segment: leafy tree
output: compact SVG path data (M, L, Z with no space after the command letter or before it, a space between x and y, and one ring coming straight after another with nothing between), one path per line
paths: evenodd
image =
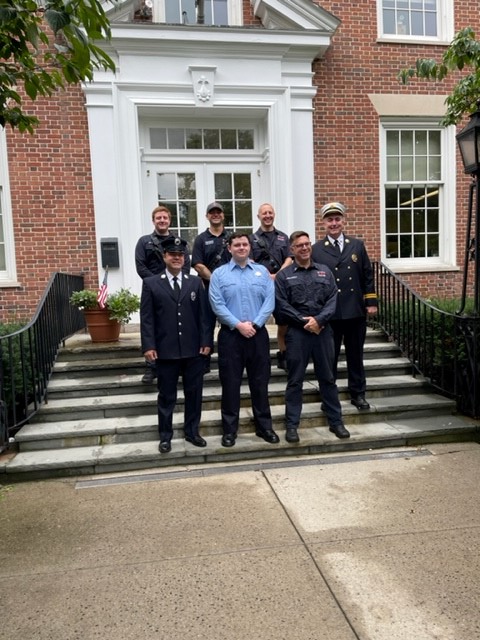
M443 125L459 124L465 114L475 112L480 98L480 43L476 38L474 30L470 27L466 27L457 33L442 57L442 61L438 62L433 59L417 59L415 67L401 70L398 78L406 85L413 77L432 80L441 81L450 74L457 72L468 71L456 83L452 91L446 99L447 111L442 121Z
M49 96L66 85L92 79L94 70L98 68L115 70L114 62L95 42L109 40L111 35L109 22L100 0L0 0L0 125L4 127L8 124L22 132L27 131L32 132L39 122L36 117L25 112L19 87L23 88L26 95L34 102L38 96Z

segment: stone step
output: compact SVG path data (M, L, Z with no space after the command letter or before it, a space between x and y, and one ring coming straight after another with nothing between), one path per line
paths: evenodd
M48 387L48 393L49 401L62 397L83 397L99 395L125 394L144 393L156 390L156 384L145 386L141 381L143 370L141 374L129 372L116 373L112 372L103 375L87 376L83 375L78 378L76 374L65 373L61 376L52 377ZM399 357L395 358L382 358L366 361L365 366L368 379L387 375L409 375L411 371L411 365L406 358ZM213 370L204 376L204 385L205 389L219 384L217 371ZM286 381L286 373L272 366L271 382ZM347 378L347 369L345 361L340 361L338 368L338 386ZM314 378L313 364L307 366L306 380Z
M375 448L418 446L432 442L469 441L479 438L479 425L459 416L438 416L410 417L399 409L396 414L392 414L388 420L363 424L347 424L352 436L346 440L338 440L325 425L299 429L300 444L285 443L283 429L277 429L282 442L275 445L268 444L250 432L241 431L234 447L227 449L221 446L221 435L207 436L207 448L197 448L178 437L172 441L172 452L162 455L158 451L158 440L91 444L77 447L22 452L0 463L0 471L8 482L33 479L108 473L120 474L132 471L170 467L191 471L193 477L196 465L242 461L254 462L260 459L377 449ZM435 395L434 402L439 399Z
M352 405L347 391L346 364L342 353L339 363L338 384L345 424L352 434L349 440L339 440L329 431L325 416L320 409L320 396L312 365L308 367L304 387L304 402L300 427L301 442L295 446L284 441L284 426L286 373L273 366L269 389L274 428L282 436L279 445L270 445L255 436L250 394L246 380L242 386L239 436L235 447L226 449L221 446L220 388L215 355L212 360L212 372L205 377L201 433L207 440L207 448L200 449L186 443L183 437L183 392L180 384L177 406L173 417L174 435L172 453L159 455L156 409L156 385L145 386L139 381L145 369L139 346L139 335L134 333L123 334L118 344L96 345L83 335L73 337L61 351L48 387L48 401L31 421L17 433L15 446L0 466L0 470L11 480L139 470L170 466L190 466L215 462L251 460L269 457L307 455L317 453L412 445L433 441L471 439L478 436L475 425L453 414L455 402L434 393L426 380L421 377L412 377L412 367L395 344L388 341L380 331L369 330L365 350L365 360L370 411L359 411ZM275 326L270 326L271 356L275 365Z
M106 389L94 395L80 393L78 397L56 398L49 397L48 401L30 422L32 423L62 420L93 419L156 413L156 387L152 385L135 394L115 393L109 394ZM424 378L415 378L405 375L388 375L388 379L384 376L368 378L368 400L379 396L404 395L418 394L427 388ZM203 410L220 409L221 387L217 385L204 387ZM271 405L284 404L286 383L285 379L272 380L269 385L269 397ZM319 401L318 384L313 380L306 380L304 384L304 404ZM241 406L250 406L250 391L246 383L241 386ZM339 379L338 385L340 400L349 398L346 380ZM183 410L184 393L179 387L175 412L180 414Z
M139 332L131 329L127 332L122 333L118 342L114 343L92 343L87 333L79 333L66 340L57 357L57 364L63 366L68 362L87 360L103 362L107 365L106 361L115 361L109 365L120 359L135 362L143 362ZM398 350L395 343L389 342L381 330L368 328L365 346L367 350L377 343L390 346L390 348ZM275 325L266 325L270 335L271 349L273 356L277 349Z
M114 415L106 411L100 411L96 416L90 415L85 419L66 420L47 422L41 422L25 425L17 435L16 440L20 451L86 446L150 440L158 440L156 412L126 415L125 412ZM430 416L451 413L455 407L453 401L429 393L410 393L402 396L370 398L371 409L366 411L359 411L348 401L341 401L344 420L347 426L372 424L408 414L412 417ZM305 429L327 426L326 417L320 409L320 403L317 396L317 402L304 403L302 412L301 427ZM204 437L222 434L220 410L203 410L200 430ZM240 413L239 432L254 432L254 425L251 407L243 407ZM274 428L281 430L284 424L285 407L281 404L273 404L271 408ZM175 412L173 418L174 434L176 438L183 438L183 413Z
M120 351L116 351L116 357L112 357L109 351L101 352L97 350L94 358L91 353L88 358L72 353L69 358L59 357L54 366L52 374L52 380L65 376L78 378L103 376L107 374L120 375L128 373L139 376L143 375L145 368L144 360L140 354L134 355ZM364 351L364 358L366 367L373 360L398 357L400 352L397 346L392 343L385 341L366 343ZM215 352L211 358L212 370L217 370L217 355ZM271 349L271 355L272 367L275 368L276 362L276 349ZM340 356L340 363L344 360L343 347Z

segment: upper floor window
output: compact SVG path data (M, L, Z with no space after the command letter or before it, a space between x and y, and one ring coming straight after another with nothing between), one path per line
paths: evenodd
M436 126L419 125L417 126L385 126L383 132L383 230L384 254L386 261L393 261L395 266L433 266L450 265L454 263L451 231L449 227L448 213L451 209L451 201L453 196L454 166L450 166L449 153L451 132Z
M231 0L204 0L200 2L196 0L164 0L165 22L176 24L194 24L201 23L207 25L225 26L233 23L229 17ZM201 22L202 18L202 7L203 9L203 22Z
M453 2L446 0L379 0L378 6L379 12L380 38L420 41L439 41L444 42L450 40L453 35Z

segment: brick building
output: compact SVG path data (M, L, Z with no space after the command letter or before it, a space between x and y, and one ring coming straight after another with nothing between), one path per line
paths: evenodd
M288 232L301 228L318 238L323 234L316 214L327 200L337 199L347 204L348 232L364 238L372 259L382 260L423 295L458 295L461 286L469 177L464 175L456 147L454 127L442 128L439 123L451 83L415 82L403 88L396 78L400 68L412 65L417 57L440 57L457 30L480 22L477 3L442 0L353 0L342 2L299 0L205 0L205 24L198 24L193 0L120 1L110 13L113 36L107 50L118 66L116 74L98 71L93 82L36 102L33 109L42 122L34 136L7 131L0 136L0 320L30 317L52 272L85 273L87 286L96 287L102 274L101 239L119 244L119 266L110 269L109 289L124 287L141 290L132 255L137 238L151 230L150 212L158 202L166 202L175 213L173 228L190 242L206 225L205 206L216 198L225 204L228 228L250 229L256 226L256 209L265 200L275 204L278 227Z

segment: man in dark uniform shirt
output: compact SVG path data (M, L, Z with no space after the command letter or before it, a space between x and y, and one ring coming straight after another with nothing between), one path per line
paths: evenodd
M350 435L344 424L334 376L334 349L333 332L328 323L336 308L337 291L332 272L324 265L311 260L312 248L308 234L303 231L296 231L290 235L291 248L294 259L294 263L278 273L275 281L276 311L277 317L288 325L286 337L287 385L285 394L286 408L285 418L286 424L286 441L293 443L299 442L299 437L297 432L301 416L303 383L308 362L312 358L316 377L319 384L323 402L323 408L327 416L330 431L340 438L348 438Z
M164 254L161 242L169 237L174 237L169 229L171 222L171 212L166 206L161 205L154 208L152 212L152 220L154 227L153 233L141 237L138 241L135 250L135 260L137 273L143 279L160 273L165 269ZM147 367L142 379L142 383L147 384L152 384L156 378L155 368L147 363ZM190 271L190 257L186 252L184 263L183 272L188 274Z
M287 234L275 228L274 224L275 218L275 211L273 206L268 203L264 203L259 207L257 216L260 222L260 226L256 232L250 236L250 240L252 248L251 253L251 258L257 263L264 265L270 273L273 280L280 270L292 263L292 259L290 253L290 244ZM277 367L281 369L286 369L285 358L286 349L285 342L286 326L277 324L277 339L279 350L277 353Z
M212 346L209 335L208 318L208 303L204 286L199 278L182 272L185 259L187 242L179 238L169 237L162 242L166 267L162 273L143 279L140 314L142 350L147 360L156 366L158 395L157 403L159 436L160 440L159 451L166 454L170 451L173 432L173 413L176 402L178 379L182 377L184 396L184 424L185 440L197 447L207 446L205 440L199 435L202 401L204 357L208 355Z
M228 250L227 241L229 235L224 228L224 218L225 218L223 206L217 202L212 202L207 206L206 213L206 217L209 223L209 227L197 236L194 242L192 252L192 265L202 279L207 292L207 295L211 276L214 270L220 266L229 262L231 256ZM210 305L210 321L212 341L216 322L216 317ZM210 356L206 361L206 374L210 369Z
M346 206L338 202L332 202L322 206L321 215L326 233L325 237L314 244L312 252L313 261L325 263L333 271L339 292L336 310L331 322L335 341L335 377L337 377L337 365L342 342L344 342L348 373L348 387L352 404L360 410L366 410L371 407L365 398L366 388L366 379L363 358L364 346L366 335L366 316L377 314L377 297L375 292L372 266L363 241L344 234Z

